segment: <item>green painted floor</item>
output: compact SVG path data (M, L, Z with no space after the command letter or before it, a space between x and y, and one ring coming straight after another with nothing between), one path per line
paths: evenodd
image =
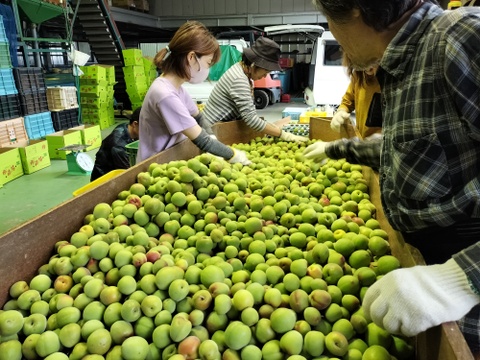
M67 160L51 159L51 165L43 169L28 175L24 175L12 181L5 184L0 189L0 234L4 233L43 213L72 198L73 192L86 185L90 182L90 175L72 175L67 173ZM114 125L101 131L103 139L119 124L124 121L119 118ZM98 149L94 149L86 153L94 160Z

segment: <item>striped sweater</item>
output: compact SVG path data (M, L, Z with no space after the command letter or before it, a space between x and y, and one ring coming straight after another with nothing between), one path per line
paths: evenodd
M213 89L205 106L204 111L204 120L201 125L209 132L211 127L214 123L222 121L243 120L251 128L258 131L262 131L266 125L266 121L260 118L257 114L251 92L250 80L245 74L239 61L230 67L222 76Z

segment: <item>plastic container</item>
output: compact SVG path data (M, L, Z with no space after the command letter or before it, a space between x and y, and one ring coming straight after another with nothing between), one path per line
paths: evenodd
M8 38L6 33L3 21L3 17L4 16L0 15L0 42L8 42Z
M47 91L46 93L47 97L48 107L50 111L58 111L62 110L78 108L77 93L76 87L72 86L66 86L64 87L47 87Z
M45 80L44 75L42 69L38 67L34 68L35 67L25 68L14 68L13 73L18 91L21 93L26 93L42 91L46 90Z
M25 127L27 131L28 137L31 139L37 139L45 137L47 135L55 132L52 120L51 113L47 111L42 113L34 114L25 116L24 119Z
M281 98L281 102L284 103L289 103L291 102L291 98L290 94L282 94Z
M36 114L49 111L47 99L46 95L46 91L42 91L40 92L35 92L21 93L19 94L20 98L20 102L23 116L28 115Z
M136 160L138 149L139 141L137 140L125 146L129 157L129 162L131 166L134 166L136 164Z
M123 169L116 169L118 170L113 170L106 174L98 178L84 186L78 189L73 192L73 196L78 196L100 185L117 176L121 174L126 171Z
M12 68L11 55L10 56L9 43L7 42L0 42L0 68Z
M75 109L71 109L59 111L52 111L51 114L54 129L57 131L68 129L79 125L78 116L78 108L73 108Z
M12 69L0 69L0 96L5 95L19 94L18 93L18 91L16 87Z
M0 121L5 120L21 117L22 115L20 103L18 94L8 95L0 96Z

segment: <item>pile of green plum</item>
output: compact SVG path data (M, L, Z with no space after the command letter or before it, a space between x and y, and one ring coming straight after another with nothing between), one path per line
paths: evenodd
M390 254L388 235L375 218L376 210L368 195L368 185L362 174L362 167L343 160L330 160L322 165L305 160L301 154L307 144L288 143L271 138L257 138L248 143L233 145L248 152L252 165L231 164L210 154L163 164L152 163L147 171L138 174L136 183L120 193L114 203L98 203L85 218L83 226L68 239L57 241L53 255L30 281L18 281L10 286L10 298L0 312L0 360L33 359L64 360L146 360L218 359L269 360L337 359L360 360L410 359L414 351L408 340L388 333L365 318L361 302L366 291L378 278L400 266L399 261Z

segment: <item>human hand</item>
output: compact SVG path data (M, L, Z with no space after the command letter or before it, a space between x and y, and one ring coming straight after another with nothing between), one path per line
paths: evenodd
M252 163L251 162L248 158L245 152L237 149L232 149L234 152L234 156L227 161L232 164L235 163L240 163L243 165L249 165Z
M454 260L450 259L445 263L440 265L420 266L395 270L385 275L368 289L363 300L363 306L366 317L369 318L392 334L402 334L408 336L414 336L419 333L444 322L458 320L468 313L472 307L480 302L480 297L474 293L469 284L466 274Z
M345 121L349 119L350 115L350 113L349 113L344 110L340 109L334 115L331 121L331 129L337 132L340 132L340 128L345 122Z
M280 139L285 141L294 142L305 142L309 140L307 137L295 135L289 132L281 130Z
M328 143L329 142L318 141L313 144L309 146L304 150L303 154L305 158L313 160L316 162L321 162L327 158L326 151L326 147Z

